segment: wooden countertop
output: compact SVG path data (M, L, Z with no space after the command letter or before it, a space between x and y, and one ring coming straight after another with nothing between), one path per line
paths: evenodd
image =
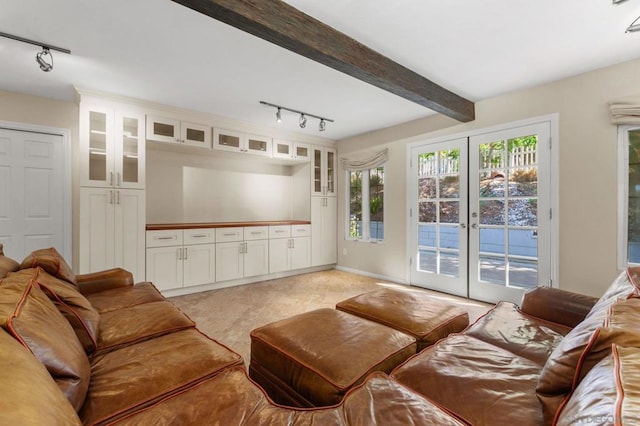
M285 221L264 221L242 222L220 222L198 223L177 223L155 224L146 224L146 230L167 230L186 229L209 228L218 228L241 227L259 226L280 225L307 225L312 223L310 221L290 220Z

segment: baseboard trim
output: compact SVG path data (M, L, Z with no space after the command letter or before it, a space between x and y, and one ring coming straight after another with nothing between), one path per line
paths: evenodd
M396 277L391 277L383 275L377 274L352 268L336 265L335 269L342 271L351 273L361 275L372 278L388 281L393 283L405 285L410 286L410 283L404 280L399 279Z

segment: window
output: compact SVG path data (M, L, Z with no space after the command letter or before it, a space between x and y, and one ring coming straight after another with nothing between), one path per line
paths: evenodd
M620 165L619 170L619 205L618 236L619 244L618 257L620 270L631 264L640 264L640 126L619 126L618 131Z
M348 192L349 196L348 211L347 238L368 241L382 241L384 238L384 167L380 166L369 170L347 171Z

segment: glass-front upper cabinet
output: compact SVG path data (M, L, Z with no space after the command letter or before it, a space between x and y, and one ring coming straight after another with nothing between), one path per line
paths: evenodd
M81 104L80 135L81 170L81 185L91 187L144 188L144 158L145 154L144 115L133 112L125 112L114 107L105 107L98 105Z
M311 190L313 195L328 196L336 196L336 186L335 188L337 163L336 153L333 148L314 146L312 149L312 177L311 182L312 186Z
M249 153L268 157L272 157L272 139L268 137L248 134L241 132L215 128L214 131L213 149L242 153Z

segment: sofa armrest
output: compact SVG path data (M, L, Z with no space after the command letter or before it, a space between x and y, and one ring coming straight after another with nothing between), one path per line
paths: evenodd
M598 299L593 297L550 287L538 287L525 293L523 297L520 310L525 313L552 322L568 326L573 328L584 319Z
M107 270L93 273L75 275L79 290L83 294L89 294L103 291L114 288L132 286L134 283L133 277L131 273L121 268L115 268Z

